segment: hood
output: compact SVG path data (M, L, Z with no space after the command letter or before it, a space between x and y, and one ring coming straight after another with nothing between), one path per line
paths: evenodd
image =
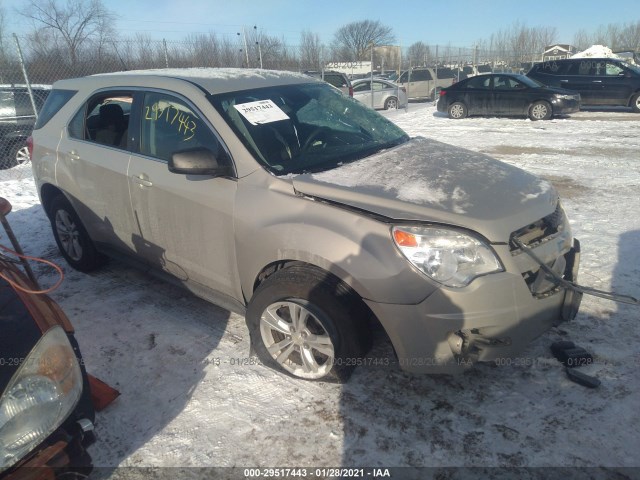
M551 184L519 169L484 155L419 136L400 146L325 172L299 175L293 178L293 185L296 191L311 196L368 211L395 220L444 223L474 230L493 242L507 242L512 232L553 212L556 206L558 196Z

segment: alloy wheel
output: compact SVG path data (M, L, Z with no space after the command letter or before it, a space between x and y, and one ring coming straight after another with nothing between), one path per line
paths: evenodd
M538 120L542 120L543 119L547 116L548 111L547 106L541 103L538 103L532 107L532 112L531 110L532 117L533 117Z
M83 251L80 242L80 232L76 224L70 214L66 211L62 210L57 210L55 217L55 225L59 240L66 254L74 261L80 261L82 257Z
M335 352L332 339L316 315L303 305L304 301L289 300L270 304L263 312L260 319L260 329L262 340L268 352L285 370L298 377L309 379L316 379L324 377L333 368Z
M450 111L451 117L456 118L460 118L464 116L464 108L461 104L457 104L452 106Z
M17 151L15 161L16 161L16 165L22 165L27 163L30 161L30 157L28 147L24 146Z

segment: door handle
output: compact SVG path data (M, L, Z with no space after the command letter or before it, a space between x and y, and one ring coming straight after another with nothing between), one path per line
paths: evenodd
M568 83L569 80L567 79L561 79L560 82L563 83Z
M79 160L80 158L80 154L79 156L75 150L73 150L67 153L68 157L72 160Z
M602 81L600 80L594 80L593 83L602 83Z
M133 181L140 185L141 186L150 187L154 184L153 183L147 179L149 178L145 176L147 175L142 174L139 176L133 175L132 177Z

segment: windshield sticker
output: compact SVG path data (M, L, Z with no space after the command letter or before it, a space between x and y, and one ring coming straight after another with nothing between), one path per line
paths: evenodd
M259 125L283 120L287 120L290 118L272 101L268 99L267 100L263 100L240 104L233 106L253 125Z

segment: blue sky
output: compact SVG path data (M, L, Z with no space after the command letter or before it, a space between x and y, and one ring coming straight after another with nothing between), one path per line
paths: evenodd
M453 1L411 0L388 1L340 0L189 0L104 0L107 7L118 14L116 29L124 36L132 36L137 32L147 33L154 39L178 40L192 32L213 32L234 37L244 27L251 28L255 25L265 33L283 38L288 45L298 45L301 31L306 29L318 34L323 42L329 43L338 28L347 23L366 19L377 20L393 28L398 44L406 47L419 40L429 44L451 45L457 47L471 46L479 39L487 38L497 30L507 28L517 21L528 26L552 26L558 29L560 43L571 43L575 32L582 28L592 31L605 24L639 21L638 0L615 0L609 9L603 1L545 0L526 1L508 0L493 0L489 2L462 0ZM7 15L7 31L20 34L29 29L29 22L15 14L15 9L25 5L26 0L0 0ZM487 7L478 6L485 2Z

